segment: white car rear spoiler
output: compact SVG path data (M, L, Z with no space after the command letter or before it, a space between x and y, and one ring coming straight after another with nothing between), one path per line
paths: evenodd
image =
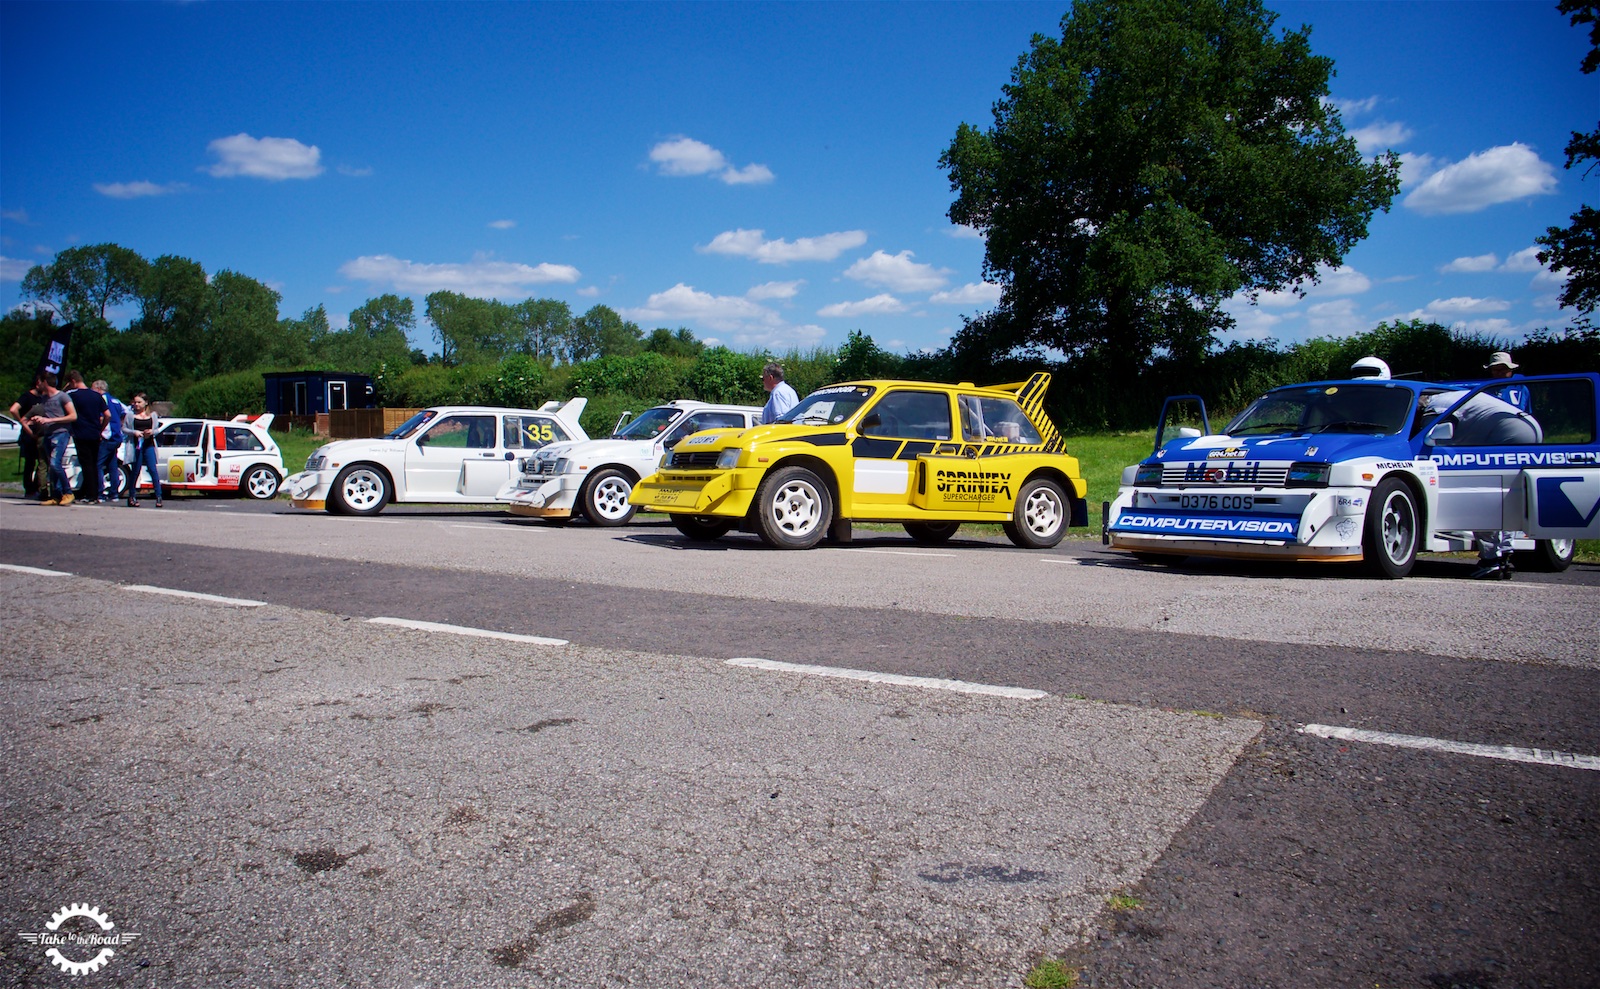
M230 420L234 422L250 423L258 426L263 429L268 429L274 418L274 413L264 413L259 415L241 414L235 416Z
M584 397L577 397L563 403L554 400L546 402L538 411L551 413L562 422L569 427L569 431L574 438L587 436L580 423L580 416L587 404L588 399Z

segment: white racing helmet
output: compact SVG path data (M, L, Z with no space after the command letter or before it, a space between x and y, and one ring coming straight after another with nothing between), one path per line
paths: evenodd
M1376 356L1367 356L1356 361L1351 365L1350 374L1352 378L1374 378L1386 380L1391 379L1391 372L1387 363Z

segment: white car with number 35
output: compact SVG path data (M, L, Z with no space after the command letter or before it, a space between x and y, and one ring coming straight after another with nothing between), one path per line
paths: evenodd
M421 410L384 438L334 441L319 448L308 458L305 470L288 478L285 483L295 507L358 515L377 514L389 503L493 504L508 479L520 473L522 462L548 443L588 439L578 419L588 399L574 398L565 403L549 402L537 410L471 406L442 406Z

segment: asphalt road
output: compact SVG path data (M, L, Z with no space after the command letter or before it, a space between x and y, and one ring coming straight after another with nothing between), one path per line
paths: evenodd
M1600 569L1474 584L1463 559L1428 559L1408 581L1372 582L1327 569L1217 565L1151 569L1083 542L1039 554L976 538L929 550L889 532L806 553L770 553L749 536L693 547L666 525L559 528L482 511L392 511L374 519L343 519L242 502L173 498L165 509L47 508L0 500L0 562L80 575L81 579L0 572L7 595L5 689L4 922L35 932L64 904L102 897L151 932L104 971L120 984L591 985L1016 985L1041 957L1065 959L1089 986L1600 986L1600 773L1595 772ZM998 697L727 665L744 657L1043 691L1043 698ZM1532 763L1306 734L1311 724L1556 754ZM372 625L380 615L567 640L568 646L534 645ZM60 983L42 950L20 937L2 949L13 983ZM134 583L268 602L261 609L126 591ZM56 613L65 641L45 648L22 615Z

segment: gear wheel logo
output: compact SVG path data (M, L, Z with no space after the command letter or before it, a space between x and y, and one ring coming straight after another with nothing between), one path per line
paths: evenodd
M109 915L89 903L73 903L56 911L43 932L19 932L22 938L32 944L45 947L45 957L65 974L81 976L98 972L115 956L117 947L132 944L141 934L128 932L117 932ZM97 930L79 924L76 929L62 931L63 925L75 918L81 918L92 923ZM84 958L77 961L68 954Z

